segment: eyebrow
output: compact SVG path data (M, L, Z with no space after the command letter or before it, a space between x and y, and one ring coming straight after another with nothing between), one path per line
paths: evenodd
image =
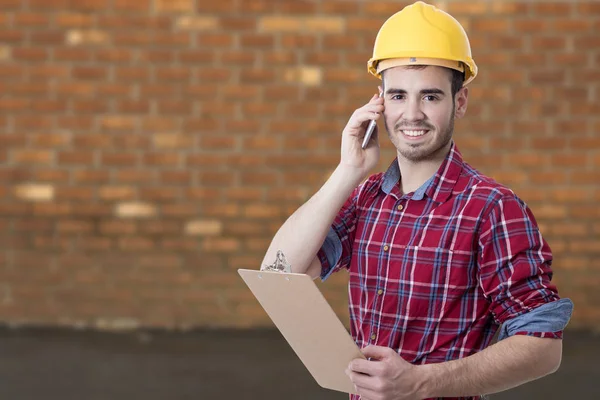
M423 89L419 92L421 96L422 95L427 95L434 94L445 95L445 93L443 90L436 88L429 88L427 89ZM391 88L390 89L386 89L386 95L389 94L407 94L407 91L403 89Z

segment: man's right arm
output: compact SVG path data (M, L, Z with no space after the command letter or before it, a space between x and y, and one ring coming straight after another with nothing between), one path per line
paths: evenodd
M319 276L321 269L320 261L316 255L323 243L334 219L340 209L362 178L360 172L339 164L331 176L318 192L290 216L277 232L270 245L263 261L263 265L272 263L275 259L277 251L281 250L290 264L294 273L306 273L315 278Z
M281 250L294 273L305 273L315 278L320 275L321 267L317 254L325 239L332 223L339 211L354 189L366 175L377 163L379 156L379 145L376 130L368 146L363 150L361 146L368 122L372 119L378 119L384 110L384 100L375 94L368 103L353 113L342 133L341 156L340 163L331 176L318 192L288 218L275 235L265 255L262 265L272 264L276 258L277 251Z

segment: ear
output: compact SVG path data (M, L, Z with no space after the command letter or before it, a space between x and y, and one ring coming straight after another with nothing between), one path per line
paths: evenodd
M468 87L463 87L456 93L455 98L455 118L458 119L462 118L465 114L467 109L468 101L468 91L469 91Z

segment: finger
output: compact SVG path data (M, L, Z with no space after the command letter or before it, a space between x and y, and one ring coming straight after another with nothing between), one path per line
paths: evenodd
M351 372L362 373L362 374L373 375L373 366L374 362L362 359L354 359L349 363L348 368Z
M384 105L382 104L368 104L364 106L359 110L365 110L372 111L380 113L384 111L385 109Z
M373 345L369 345L361 350L365 357L380 360L391 357L391 356L396 354L396 352L388 347L378 346Z
M372 97L367 104L383 104L383 100L380 96L379 98L379 94L377 94Z
M354 115L351 120L351 125L354 129L361 128L366 128L366 127L370 120L376 120L380 118L380 114L375 112L371 112L362 110Z
M361 400L373 400L381 398L381 395L377 392L373 390L366 388L358 387L356 388L359 393Z
M371 376L365 374L348 371L347 374L351 380L354 385L358 387L358 386L366 388L373 389L374 387L374 378Z

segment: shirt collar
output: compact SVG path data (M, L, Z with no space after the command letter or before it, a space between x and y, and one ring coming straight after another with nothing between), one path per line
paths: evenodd
M412 200L422 200L425 195L438 203L442 203L450 196L463 168L463 160L460 152L452 140L450 149L445 159L435 174L431 177L413 193ZM396 157L383 176L381 188L388 196L399 181L401 175L397 159Z

